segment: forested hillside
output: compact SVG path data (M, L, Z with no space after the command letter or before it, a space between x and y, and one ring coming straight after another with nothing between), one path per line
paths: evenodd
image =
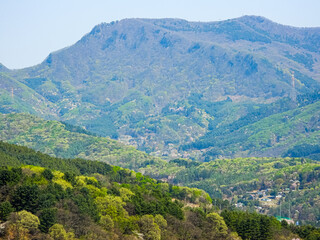
M233 204L240 204L242 210L253 210L276 216L280 215L280 204L282 204L282 216L292 217L296 221L318 225L317 220L320 216L319 207L320 203L317 198L319 185L319 169L320 165L318 162L299 157L293 158L247 158L225 159L216 160L203 163L184 159L178 159L167 161L156 158L110 139L94 136L82 129L55 121L47 121L25 114L7 114L0 116L0 135L2 140L30 147L50 154L54 156L66 158L85 158L89 160L95 160L129 168L166 182L183 186L194 187L207 191L211 196L219 201L226 199ZM265 204L264 200L266 195L270 197L272 204ZM282 199L275 199L279 192ZM62 167L64 165L63 161L59 161ZM27 164L35 164L31 162L23 162ZM252 191L260 192L260 194L252 193ZM301 121L304 119L298 114ZM314 110L313 104L309 105ZM52 167L48 165L43 167Z
M280 156L303 157L319 160L320 147L319 146L319 137L320 95L318 91L310 94L299 95L295 102L287 98L279 100L269 105L254 105L249 107L248 113L244 116L231 123L220 122L218 118L211 122L211 130L207 134L190 144L182 146L182 149L186 150L190 149L205 150L200 158L206 161L217 158L228 158L237 156L268 157Z
M150 161L155 166L167 163L159 158L153 157L143 152L137 150L131 146L127 146L116 141L108 138L99 137L86 131L82 128L73 126L66 123L61 123L57 121L47 121L37 117L27 114L0 114L0 140L32 148L55 157L72 158L82 158L92 160L97 160L119 166L142 171L147 166Z
M274 218L254 213L242 213L235 211L222 211L222 218L217 212L217 208L211 205L211 199L204 191L174 186L167 183L162 183L129 170L111 166L101 162L78 159L57 159L30 149L0 142L0 218L2 230L0 234L3 239L119 239L146 239L150 240L167 239L241 239L238 234L244 239L291 239L303 234L310 239L320 233L317 229L310 227L294 227L281 223ZM239 222L236 226L233 221ZM36 166L26 165L35 164Z
M180 166L180 170L173 176L169 177L172 183L186 186L199 188L203 189L209 193L211 197L227 199L230 203L235 204L240 210L251 210L266 214L277 216L287 217L304 224L308 223L319 226L318 220L320 216L319 186L320 166L318 162L301 158L239 158L235 159L229 159L217 160L202 164L181 159L171 161L170 164ZM162 175L163 179L168 176Z
M1 113L22 112L34 114L49 119L55 119L83 127L102 136L108 136L135 146L144 151L169 158L184 157L201 158L205 149L185 148L185 145L195 144L199 148L198 139L211 139L216 126L236 124L239 119L248 118L257 108L266 107L273 112L272 103L284 98L294 99L296 95L309 94L319 90L320 64L319 44L320 34L319 28L297 28L280 25L262 17L245 16L240 18L217 22L190 22L178 19L129 19L97 25L86 35L72 46L50 54L40 65L20 70L10 70L4 67L0 68L0 109ZM270 145L275 149L271 154L284 154L271 140ZM234 150L216 154L228 157ZM295 79L292 83L292 73ZM244 150L243 155L247 156Z

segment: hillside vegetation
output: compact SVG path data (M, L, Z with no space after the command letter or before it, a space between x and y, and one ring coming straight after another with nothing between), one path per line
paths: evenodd
M154 166L160 165L165 163L165 161L137 150L133 147L122 144L114 140L93 135L81 128L56 121L47 121L37 117L27 114L0 114L0 140L32 148L55 157L72 158L82 158L92 160L97 160L111 164L135 170L140 169L147 167L148 162L152 162Z
M181 147L184 149L199 149L206 150L200 159L208 160L217 158L241 156L264 157L282 156L283 157L289 156L294 157L307 157L312 159L319 160L319 155L320 151L319 144L319 133L320 127L319 123L320 109L319 92L311 94L299 95L297 101L293 102L289 99L282 99L270 105L259 105L253 106L246 116L242 117L231 123L224 124L217 121L212 123L212 128L208 133L191 144Z
M320 233L318 229L309 225L301 226L288 225L286 221L279 222L275 218L255 213L226 210L222 211L220 217L217 211L218 207L211 204L211 198L203 191L195 188L179 187L166 183L160 182L126 169L111 166L105 163L80 159L64 159L54 158L27 148L6 143L0 142L0 220L2 228L1 238L10 239L22 238L27 239L129 239L146 239L150 240L165 239L261 239L290 240L298 237L309 240L316 239Z
M223 219L211 204L211 198L202 190L178 187L165 183L160 183L150 178L120 167L113 167L104 163L79 159L57 159L30 149L0 142L0 157L1 161L0 178L0 218L2 229L0 235L6 239L85 239L146 239L150 240L167 239L289 239L303 234L311 239L319 233L317 229L310 227L297 227L281 224L275 218L251 213L242 214L236 211L226 211L222 212ZM234 220L239 223L234 226ZM37 166L27 165L31 163Z
M230 203L237 204L243 210L252 210L271 215L289 217L301 223L310 223L317 226L320 215L320 210L319 191L320 183L319 179L320 173L320 166L319 162L300 158L239 158L235 159L226 159L211 161L207 163L203 163L189 162L183 159L171 161L171 165L181 166L174 176L169 177L171 183L204 189L212 196L210 197L228 199ZM163 179L167 176L162 175Z

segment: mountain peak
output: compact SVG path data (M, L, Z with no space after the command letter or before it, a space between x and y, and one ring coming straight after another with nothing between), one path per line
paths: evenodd
M0 62L0 72L7 72L10 70L2 64Z
M236 20L242 22L242 23L260 25L271 25L280 27L284 28L301 29L320 29L317 27L300 27L284 24L279 23L271 20L267 18L262 16L252 15L245 15L238 18L232 19L229 20Z
M254 21L258 23L261 23L266 21L271 22L272 22L271 20L262 16L252 15L245 15L243 16L235 19L246 21Z

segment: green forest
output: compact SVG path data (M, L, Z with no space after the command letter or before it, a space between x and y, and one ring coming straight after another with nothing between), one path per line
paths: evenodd
M291 239L298 236L308 239L315 239L320 233L316 228L309 226L298 227L276 220L276 218L249 212L241 212L231 209L222 211L212 204L212 200L206 192L195 188L181 187L159 181L127 169L109 165L105 163L80 159L62 159L54 158L28 148L0 142L0 157L1 161L0 178L0 203L1 239L151 239Z
M176 184L199 188L203 189L209 193L211 197L216 198L228 199L230 203L241 203L241 210L256 210L262 213L278 216L280 214L305 224L311 224L319 226L318 221L320 218L319 206L320 168L319 162L302 158L239 158L235 159L222 159L199 164L182 159L171 161L172 164L181 165L190 163L192 165L180 170L170 182Z

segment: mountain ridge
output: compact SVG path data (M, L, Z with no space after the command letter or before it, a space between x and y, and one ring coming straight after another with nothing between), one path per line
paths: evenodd
M139 149L159 156L167 154L172 157L183 156L174 150L185 144L189 144L209 132L209 126L213 119L227 119L232 122L244 116L251 106L261 103L269 104L285 97L308 93L320 88L320 54L312 46L316 47L319 42L313 43L320 35L320 29L302 29L283 26L259 17L246 16L241 18L209 23L193 22L176 19L129 19L97 25L92 30L73 45L50 54L41 64L26 69L4 72L7 76L22 84L14 87L14 98L10 97L13 87L5 84L2 91L7 95L1 102L3 112L27 112L51 119L59 120L83 127L90 131L115 138L138 147ZM231 116L225 110L218 113L212 108L231 98L230 108L233 108ZM32 98L25 95L33 96L41 107L41 111L33 108ZM208 106L193 105L195 95ZM292 72L295 76L295 90L292 86ZM25 90L23 96L15 93L21 92L22 85ZM26 106L16 105L15 101L23 102Z
M92 33L95 29L100 27L101 26L108 25L125 21L136 20L145 22L152 21L163 20L180 21L188 23L202 23L209 24L222 22L227 21L242 20L246 20L251 22L254 20L255 23L267 22L270 24L272 24L287 28L290 28L300 30L319 30L320 26L318 27L301 27L279 23L268 18L262 16L256 15L244 15L239 17L222 20L212 21L189 21L185 19L181 18L126 18L109 22L100 22L102 23L96 25L92 28L90 32L86 33L82 38L71 45L60 49L56 51L51 52L41 63L22 68L12 69L7 68L6 66L1 63L0 64L0 69L2 72L4 68L5 69L13 71L17 71L33 67L41 64L46 61L50 54L59 52L68 48L80 41L86 36Z

